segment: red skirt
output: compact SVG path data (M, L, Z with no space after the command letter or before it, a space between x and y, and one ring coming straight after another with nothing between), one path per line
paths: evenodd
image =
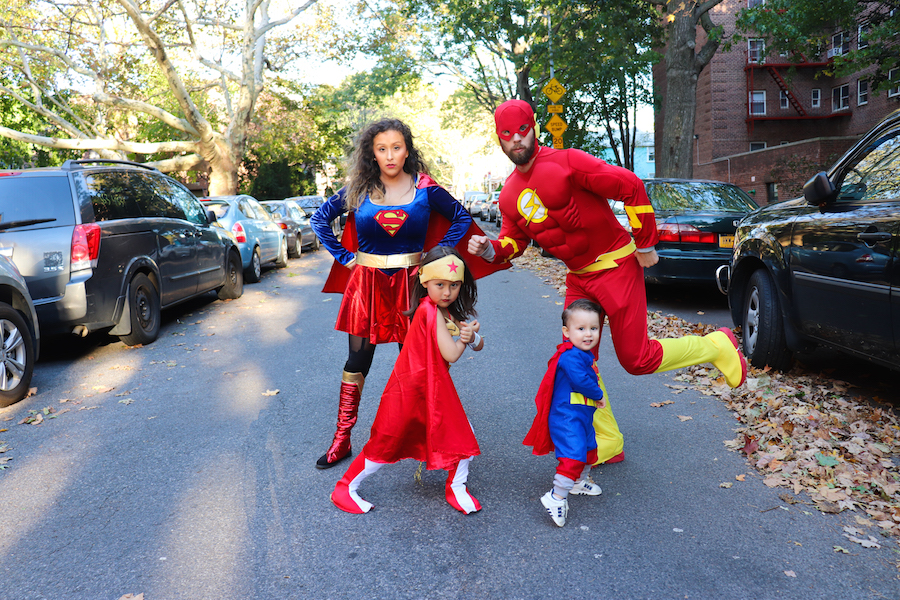
M409 309L409 284L410 276L418 267L410 267L398 270L392 275L388 275L379 269L357 265L352 270L344 293L335 328L355 336L369 339L374 344L393 342L403 343L411 320L402 313Z

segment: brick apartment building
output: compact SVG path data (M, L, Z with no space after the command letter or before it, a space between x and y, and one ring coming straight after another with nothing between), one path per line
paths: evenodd
M865 43L865 26L854 31L835 31L826 56L807 57L792 70L789 58L767 50L762 38L739 41L728 53L720 49L700 75L697 88L697 108L694 141L693 177L732 182L752 194L760 205L802 194L802 184L816 172L827 168L879 120L900 106L900 87L874 94L870 88L867 71L844 77L828 77L821 72L833 57ZM758 0L724 0L710 12L713 22L724 27L726 37L734 32L737 12ZM654 82L659 93L666 94L663 65L654 67ZM659 140L664 115L661 108L657 110L655 126ZM697 41L698 48L706 41L705 33L701 29Z

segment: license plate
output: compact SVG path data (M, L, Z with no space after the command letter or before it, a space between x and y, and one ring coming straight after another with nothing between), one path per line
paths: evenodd
M735 237L734 235L719 235L719 247L726 248L734 248Z

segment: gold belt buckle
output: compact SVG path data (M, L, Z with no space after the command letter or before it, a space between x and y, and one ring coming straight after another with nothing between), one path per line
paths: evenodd
M356 252L356 263L361 266L383 269L394 269L405 268L418 265L421 260L421 252L390 255L379 255L362 252Z

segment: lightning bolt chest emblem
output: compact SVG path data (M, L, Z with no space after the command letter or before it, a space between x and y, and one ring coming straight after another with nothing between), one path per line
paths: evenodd
M408 218L408 213L401 209L382 210L375 214L374 219L389 235L393 237L405 222Z
M540 223L548 217L548 213L547 209L539 197L536 191L526 187L520 194L517 200L517 209L519 213L526 221L526 226L531 223Z

